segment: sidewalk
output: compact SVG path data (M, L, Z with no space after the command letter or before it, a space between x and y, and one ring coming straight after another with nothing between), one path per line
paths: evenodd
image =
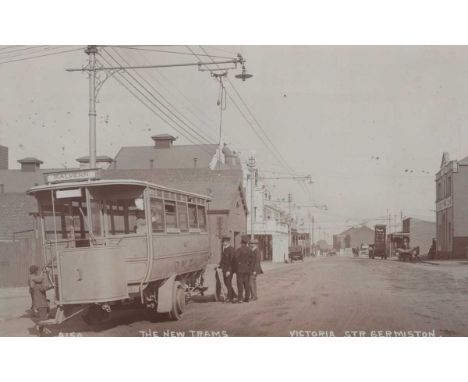
M31 299L28 287L20 287L16 288L0 288L0 321L15 318L27 316L29 317L29 310L31 306ZM47 292L48 297L52 302L53 289Z

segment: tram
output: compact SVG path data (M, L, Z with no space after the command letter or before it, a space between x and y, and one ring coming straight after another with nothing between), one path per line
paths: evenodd
M102 322L109 318L111 311L130 305L142 305L158 314L164 313L174 320L180 319L185 308L187 293L203 289L203 274L210 258L207 219L209 197L166 187L139 180L113 180L100 179L98 170L89 169L46 174L46 184L31 188L27 193L37 198L44 260L50 281L55 291L57 313L51 323L58 324L75 315L81 314L86 322L92 324Z

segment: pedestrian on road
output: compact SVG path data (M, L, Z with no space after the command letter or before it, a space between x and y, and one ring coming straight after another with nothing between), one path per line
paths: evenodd
M33 279L36 275L39 269L37 265L31 265L29 268L29 272L28 281L29 291L31 298L31 306L30 310L33 317L34 316L38 314L38 313L35 308L34 301L34 292L33 294L34 289L33 289L35 284L33 280Z
M237 250L235 263L237 272L238 299L238 303L249 302L250 287L249 280L253 267L253 254L250 248L247 246L248 240L247 238L242 238L241 243L241 247Z
M52 287L48 287L47 279L44 275L39 272L39 268L36 266L30 269L35 271L30 276L30 287L32 290L33 305L35 310L38 312L35 321L36 325L36 329L40 335L49 332L44 326L42 322L48 319L49 305L46 294L46 291Z
M237 296L232 286L233 271L234 267L235 257L235 251L231 244L231 239L228 235L222 238L222 247L221 260L219 266L221 268L223 276L223 280L228 292L225 302L236 302L236 298Z
M250 242L250 246L253 255L252 272L249 279L250 289L250 296L252 300L258 300L256 279L258 275L263 273L261 266L261 253L258 247L258 240L253 238Z

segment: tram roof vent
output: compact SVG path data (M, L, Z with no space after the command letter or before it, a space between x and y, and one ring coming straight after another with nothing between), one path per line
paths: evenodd
M160 135L155 135L151 137L155 143L154 147L157 148L171 148L173 144L173 143L177 138L171 135L167 134L158 134Z

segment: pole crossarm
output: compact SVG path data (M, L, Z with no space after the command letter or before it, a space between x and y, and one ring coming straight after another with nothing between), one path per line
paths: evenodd
M201 71L201 67L209 65L228 64L234 64L236 65L245 61L240 58L234 58L236 59L229 60L209 62L184 63L176 64L152 65L123 66L114 66L104 67L106 66L91 68L93 67L71 68L66 69L67 72L78 72L93 71L114 70L137 69L163 68L179 67L198 66Z

